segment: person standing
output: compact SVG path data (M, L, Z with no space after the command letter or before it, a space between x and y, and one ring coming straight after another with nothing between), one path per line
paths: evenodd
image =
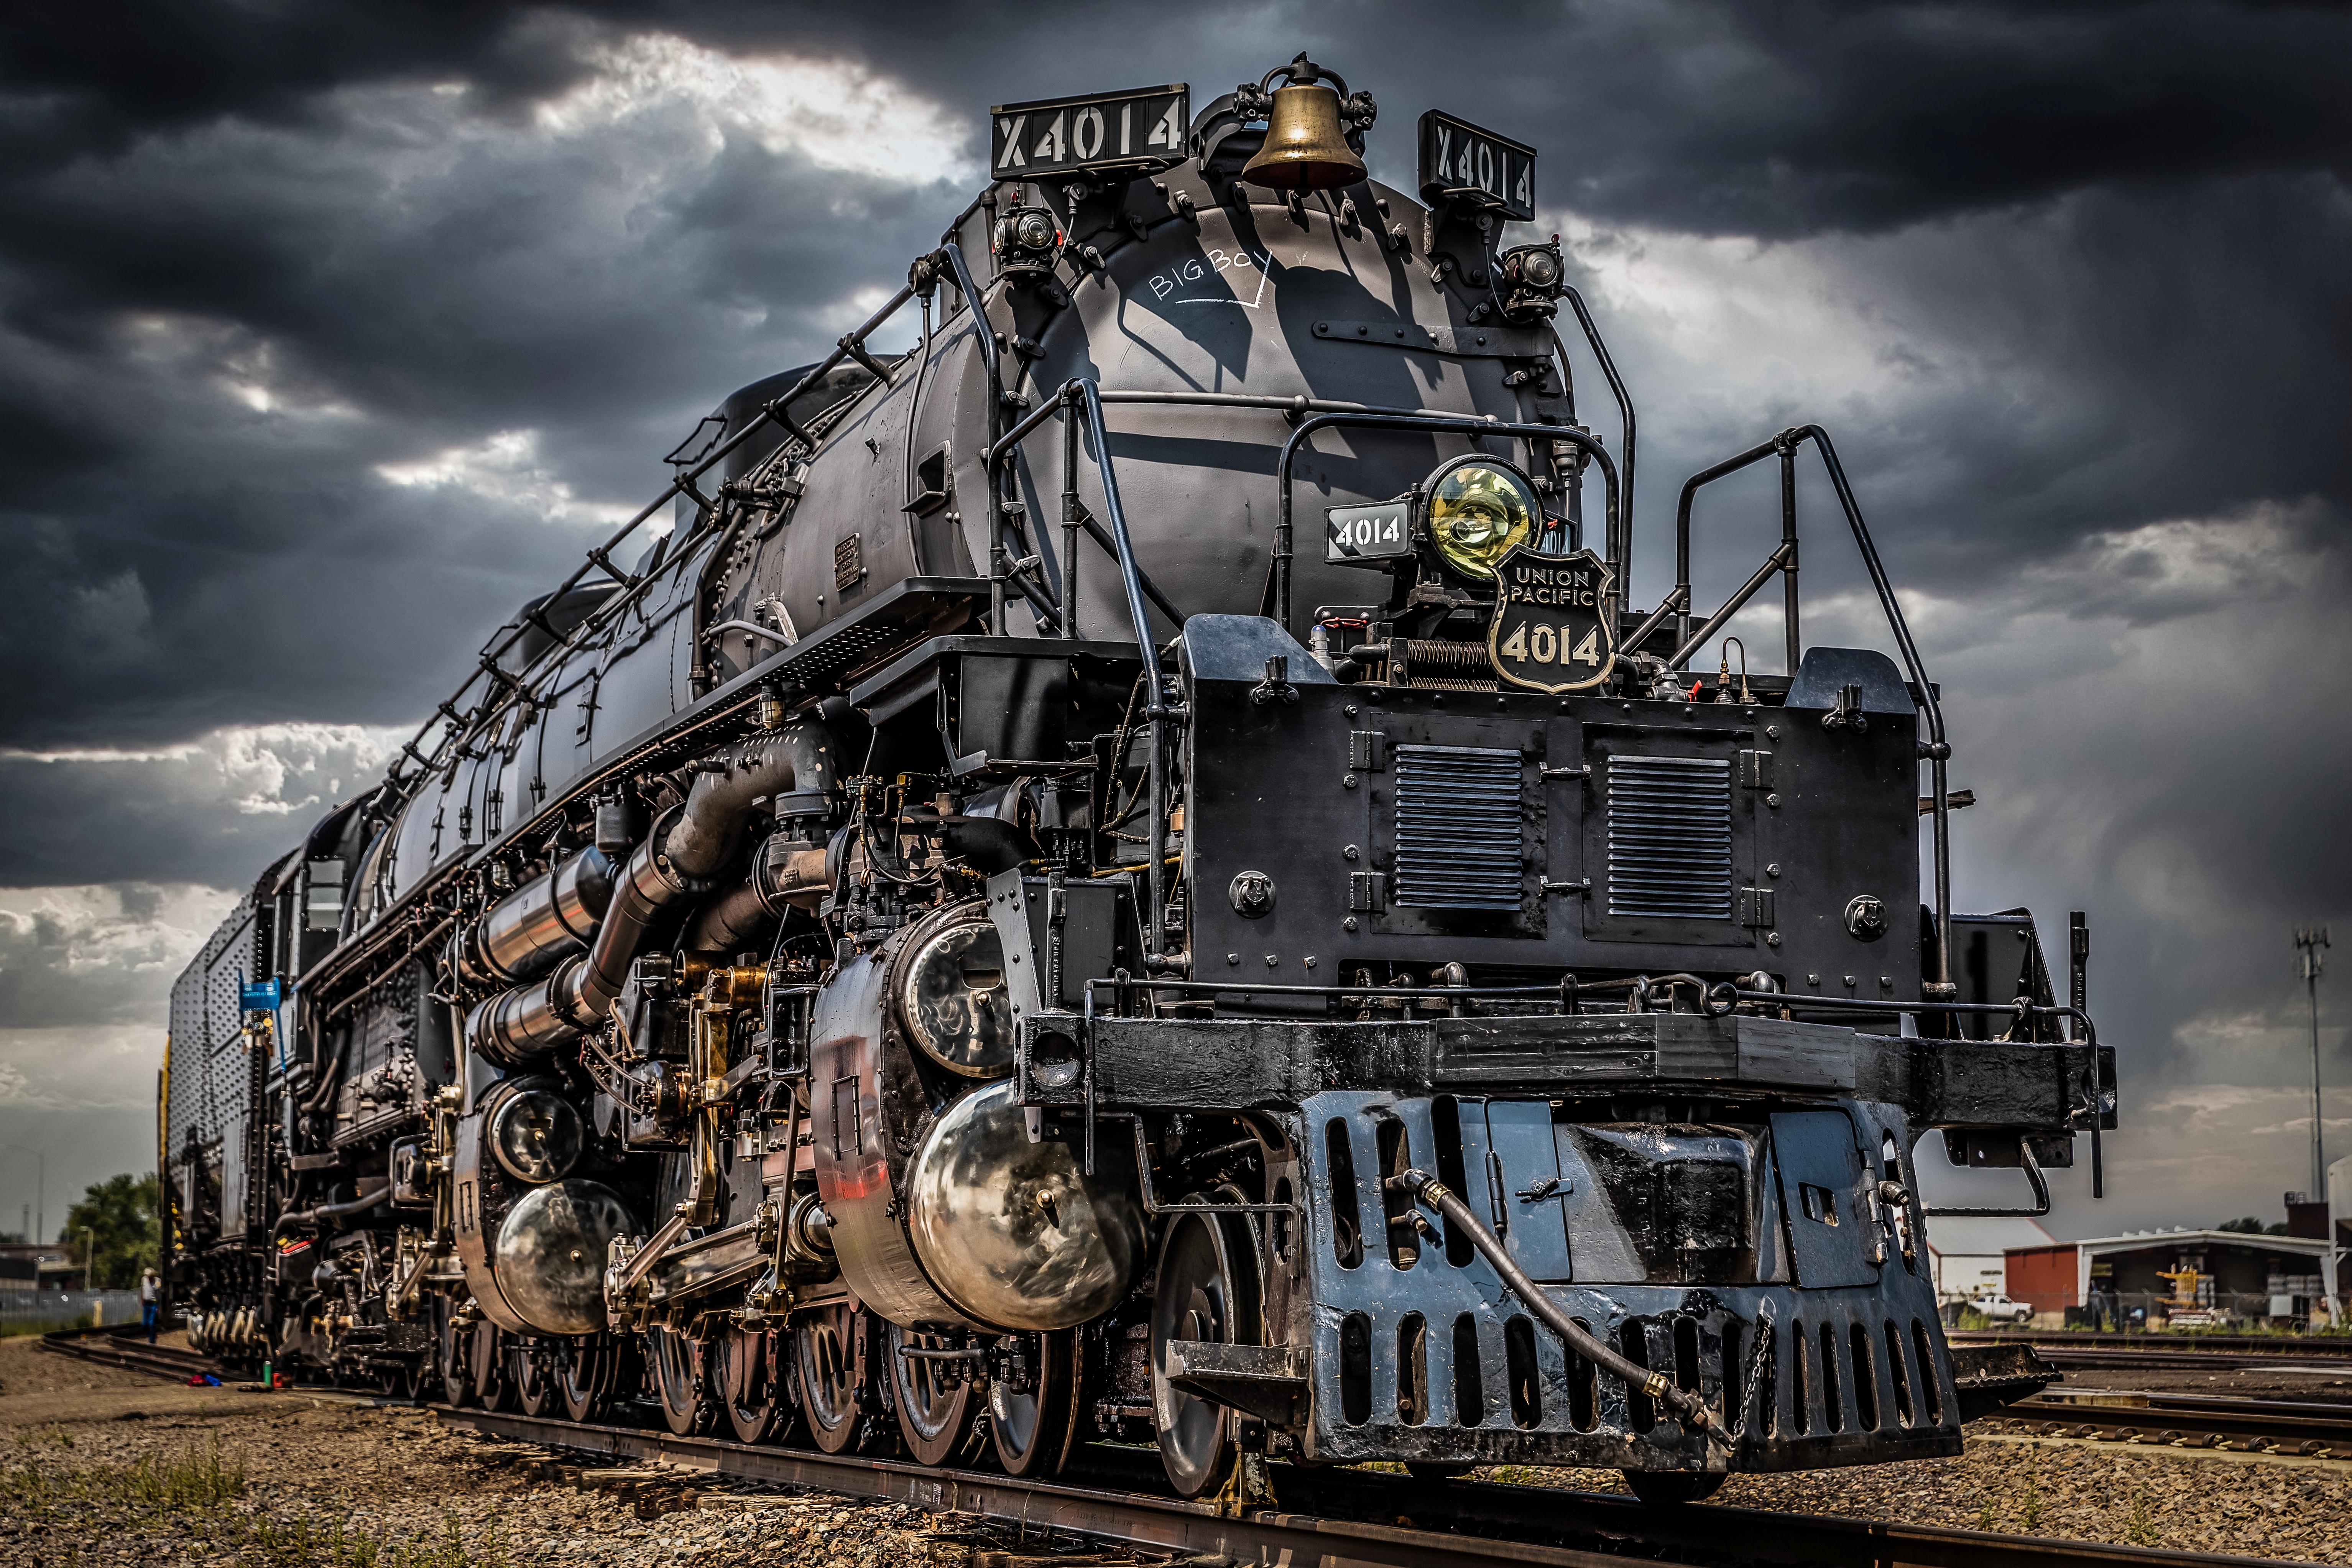
M150 1346L156 1344L163 1297L162 1280L154 1268L151 1268L144 1271L139 1289L143 1325Z

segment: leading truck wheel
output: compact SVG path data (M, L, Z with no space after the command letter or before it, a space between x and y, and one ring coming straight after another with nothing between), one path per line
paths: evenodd
M1066 1463L1079 1425L1080 1342L1075 1330L1026 1336L1027 1386L1016 1386L1017 1379L1002 1375L989 1383L988 1398L991 1437L998 1460L1008 1474L1018 1478L1048 1478L1059 1473Z
M469 1365L467 1331L455 1321L455 1308L445 1296L437 1299L434 1310L436 1327L436 1348L435 1372L439 1382L441 1397L453 1406L463 1407L473 1399Z
M478 1322L472 1326L467 1336L469 1381L478 1403L486 1409L510 1412L516 1408L515 1389L509 1372L506 1352L512 1340L490 1322Z
M509 1337L507 1369L520 1413L535 1418L551 1416L562 1404L554 1363L556 1351L541 1342Z
M868 1424L863 1399L866 1369L857 1352L858 1313L845 1302L835 1302L803 1314L795 1324L794 1363L801 1411L814 1442L824 1452L834 1455L856 1450Z
M566 1419L579 1424L600 1421L609 1409L620 1357L620 1346L611 1335L599 1333L576 1339L558 1367L553 1380Z
M1151 1360L1154 1426L1168 1478L1181 1496L1194 1499L1217 1488L1229 1475L1236 1458L1234 1415L1228 1407L1177 1389L1167 1382L1171 1343L1178 1341L1254 1345L1262 1342L1255 1248L1239 1216L1180 1214L1167 1232L1160 1249L1151 1323Z
M698 1347L691 1338L673 1329L658 1326L645 1331L648 1379L666 1426L676 1435L685 1436L708 1429L709 1411L697 1390Z
M900 1433L914 1458L928 1466L943 1465L968 1436L978 1405L972 1375L973 1363L905 1353L910 1351L953 1350L940 1336L906 1330L894 1324L887 1333L893 1400Z

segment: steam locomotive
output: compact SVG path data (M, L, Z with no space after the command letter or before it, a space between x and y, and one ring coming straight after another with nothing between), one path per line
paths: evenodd
M1415 194L1366 177L1374 99L1303 56L1195 111L1182 84L995 109L991 180L883 308L820 362L735 392L673 453L665 493L488 640L475 673L367 790L330 812L259 879L176 984L160 1105L168 1273L198 1346L229 1361L588 1422L645 1405L671 1427L1052 1475L1094 1437L1156 1442L1178 1492L1247 1487L1255 1465L1397 1459L1429 1476L1498 1462L1620 1467L1647 1500L1702 1497L1727 1474L1956 1454L1962 1418L2005 1386L1944 1341L1912 1155L1930 1129L1960 1163L2014 1170L2047 1209L2046 1173L2115 1123L2114 1062L2084 1010L2081 921L2060 1003L2032 915L1951 912L1942 712L1827 434L1796 426L1691 478L1681 492L1676 584L1654 609L1629 603L1633 408L1553 239L1506 244L1535 215L1533 148L1439 111L1422 117ZM1795 473L1808 446L1826 468L1900 657L1801 641ZM1694 502L1714 479L1762 462L1780 468L1782 542L1727 602L1702 616L1690 588ZM1787 669L1750 674L1726 626L1779 578ZM1597 366L1620 415L1606 437L1580 421L1574 367ZM909 313L919 345L885 356L870 337Z

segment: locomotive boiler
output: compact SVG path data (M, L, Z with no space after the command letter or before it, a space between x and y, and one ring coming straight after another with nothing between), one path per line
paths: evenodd
M1303 56L1197 110L1181 84L994 109L991 180L879 311L820 362L735 392L673 453L663 495L488 641L475 673L370 786L269 866L174 989L162 1110L170 1271L199 1346L223 1357L586 1421L638 1411L674 1427L1052 1474L1096 1436L1155 1441L1180 1492L1232 1488L1259 1462L1396 1459L1436 1476L1494 1461L1621 1467L1649 1500L1700 1497L1727 1474L1958 1453L1963 1417L2001 1392L1945 1343L1927 1256L1913 1150L1932 1131L1959 1163L2012 1169L2034 1195L2114 1119L2113 1059L2084 1010L2080 921L2061 1003L2031 915L1952 912L1942 710L1826 432L1786 428L1683 486L1675 585L1653 606L1631 600L1633 410L1553 239L1510 240L1534 216L1535 150L1445 113L1422 117L1412 193L1367 177L1375 100ZM1895 653L1805 644L1798 614L1798 463L1824 463ZM1708 483L1755 463L1780 470L1781 542L1727 601L1702 614L1691 589L1696 503ZM1778 578L1786 667L1750 674L1726 626ZM1596 435L1577 405L1576 365L1598 368L1619 417ZM906 319L917 346L883 355L873 334Z

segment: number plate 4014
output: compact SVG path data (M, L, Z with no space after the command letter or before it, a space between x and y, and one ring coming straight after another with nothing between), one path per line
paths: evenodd
M1410 554L1412 549L1409 509L1403 501L1391 502L1327 508L1327 563L1381 563Z
M1489 661L1501 679L1511 685L1557 694L1596 688L1607 678L1613 665L1615 602L1612 571L1589 550L1564 555L1544 554L1520 544L1496 563L1497 601L1488 637Z

